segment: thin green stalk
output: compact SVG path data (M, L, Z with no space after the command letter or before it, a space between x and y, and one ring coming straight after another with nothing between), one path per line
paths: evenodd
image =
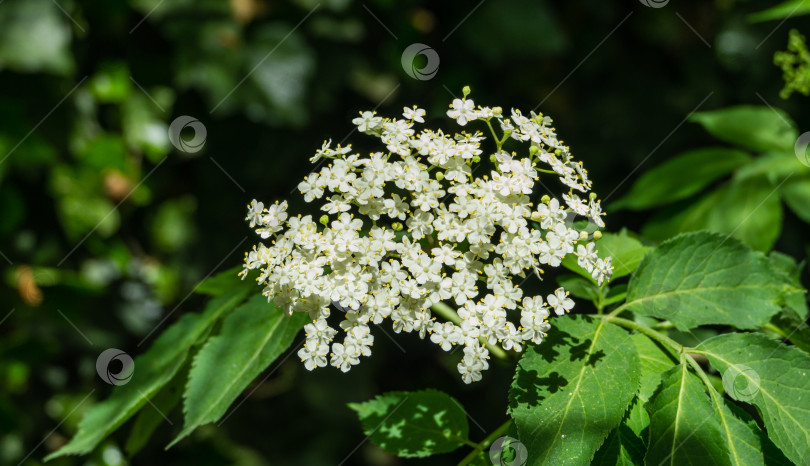
M432 311L441 317L455 324L459 324L461 320L460 316L448 305L442 302L439 302L430 307ZM478 338L482 343L488 349L491 354L499 359L506 360L510 360L509 354L501 348L491 344L483 338Z
M780 336L784 339L789 339L790 335L782 329L779 327L771 323L766 323L762 328L771 332L775 333Z
M466 466L472 462L480 452L489 447L492 443L506 432L512 423L511 418L486 437L486 438L476 445L473 451L469 453L466 457L459 462L457 466Z
M661 333L654 330L646 325L630 320L613 316L613 313L607 315L603 318L610 322L622 327L636 331L645 335L653 339L674 350L676 354L680 354L684 351L684 347L676 341Z
M698 363L689 353L699 354L700 351L685 347L679 343L665 335L643 324L623 318L608 316L603 317L610 322L628 329L637 331L673 349L682 361L684 360L688 363L711 392L715 389L708 377Z

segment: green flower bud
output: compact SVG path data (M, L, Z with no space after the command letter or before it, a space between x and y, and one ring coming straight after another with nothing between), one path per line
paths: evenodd
M550 197L547 195L543 195L541 198L541 202L547 204L550 202Z
M465 98L470 94L471 90L469 86L464 86L462 90L463 96Z
M436 180L441 181L444 179L444 175L443 172L439 171L437 171L435 175Z
M327 226L329 221L329 219L328 215L322 215L319 220L319 221L322 225Z
M495 154L492 154L490 157L490 161L494 163L495 163L497 159L496 158Z
M481 160L480 156L476 155L472 157L472 161L475 163L477 163L481 161Z
M492 108L493 114L497 116L502 114L503 111L501 107L499 106L497 106Z
M599 232L598 230L593 233L593 238L594 240L598 240L602 238L602 234L600 230Z
M391 227L393 231L400 231L404 228L403 227L402 223L398 222L394 222Z
M556 156L560 156L562 153L563 152L559 149L556 149L554 152L554 153Z
M530 155L532 156L536 155L539 151L539 147L532 145L529 150Z
M592 200L596 200L597 196L598 195L594 192L592 192L589 194L589 198Z
M580 233L579 240L582 241L587 241L589 235L588 234L586 231L581 231Z

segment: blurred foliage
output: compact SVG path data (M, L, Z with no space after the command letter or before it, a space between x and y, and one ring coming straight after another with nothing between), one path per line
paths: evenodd
M357 111L378 107L393 113L405 103L421 102L432 116L441 114L450 95L469 83L483 103L498 101L525 108L538 105L556 120L607 202L628 191L631 179L673 155L714 142L698 125L680 125L690 112L775 101L781 86L778 68L766 66L786 35L775 23L749 23L748 15L772 6L764 0L695 2L657 10L638 3L572 1L563 3L521 0L460 4L402 1L145 0L110 2L85 0L6 0L0 3L0 226L0 464L37 464L74 434L83 412L112 391L94 372L98 353L113 346L138 355L185 312L203 308L206 297L194 292L203 278L236 265L246 237L243 207L252 198L285 198L308 170L307 159L323 139L352 132L349 120ZM481 400L505 400L513 368L495 363L484 381L470 388L457 382L453 359L401 337L402 348L379 335L374 358L347 376L331 370L307 373L294 358L276 364L222 427L207 426L165 453L162 448L176 433L182 416L177 408L158 419L153 442L128 441L143 450L130 459L125 450L130 430L148 429L156 419L138 419L107 440L89 458L61 458L52 464L337 464L416 464L392 457L366 441L357 421L345 403L363 401L385 391L441 389L451 393L469 410L471 438L481 439L507 419L501 403ZM806 185L786 181L779 193L794 210L762 224L762 236L780 222L775 248L800 258L808 253L805 217L788 199L787 189L806 197ZM415 42L431 45L442 57L438 75L428 82L409 78L400 66L401 50ZM190 155L174 149L167 138L168 125L181 114L202 120L209 134L202 151ZM769 170L780 163L763 152L752 159L736 155L763 187L775 183ZM609 216L609 229L638 231L650 216L624 210ZM806 105L796 99L778 104L804 129L810 125ZM780 10L799 31L809 25L801 7L789 2ZM456 453L431 458L434 464L453 464L460 459Z
M784 99L788 99L793 92L798 92L806 96L810 94L810 52L808 52L805 37L796 30L792 29L789 34L787 50L778 52L774 55L774 63L782 68L785 85L779 95Z
M744 150L721 147L710 147L692 150L676 156L641 176L625 197L613 203L612 209L627 208L638 210L670 205L654 215L641 230L646 238L658 241L687 231L708 230L733 236L766 253L771 249L781 234L783 212L780 200L784 201L797 217L810 224L810 164L805 159L806 155L797 153L795 147L799 136L796 124L784 112L763 106L738 106L719 110L692 114L690 120L699 123L711 134L724 142L737 146ZM731 179L718 186L715 182L732 173ZM710 192L696 195L709 186L715 187ZM743 150L759 152L759 156L753 157Z

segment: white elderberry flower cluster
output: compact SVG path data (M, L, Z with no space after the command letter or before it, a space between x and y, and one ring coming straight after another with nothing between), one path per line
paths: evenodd
M550 118L514 110L505 118L501 109L476 106L465 89L464 98L454 100L447 114L462 126L481 119L492 132L494 146L482 161L484 136L479 131L452 134L414 126L426 117L423 108L404 108L402 119L383 118L370 111L353 120L359 131L381 139L385 150L364 155L326 141L311 161L327 158L331 163L306 177L298 186L306 202L317 202L324 214L318 220L309 215L288 217L286 201L268 206L254 200L248 207L247 222L263 240L247 253L242 276L257 268L264 295L289 313L307 311L313 322L305 326L306 344L298 353L308 370L329 364L346 372L364 356L369 356L374 339L369 326L391 319L394 332L414 332L448 352L455 345L465 346L458 369L465 383L480 380L492 350L521 351L525 342L540 343L549 329L549 314L563 315L575 305L562 287L545 296L526 296L520 286L531 274L540 278L545 267L558 267L565 256L572 253L600 285L611 276L611 260L598 258L592 235L572 229L571 216L581 215L603 228L603 214L595 195L584 196L592 187L586 171L557 137ZM559 198L534 192L540 175L558 177L568 190ZM333 309L343 314L330 319Z

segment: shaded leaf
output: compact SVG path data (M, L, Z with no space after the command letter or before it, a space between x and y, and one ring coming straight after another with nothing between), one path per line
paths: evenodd
M543 343L528 348L520 361L510 392L510 413L515 421L521 440L527 448L530 456L528 464L587 464L609 433L619 425L628 406L638 389L640 361L628 333L613 325L606 324L603 319L580 315L555 319L553 328Z
M435 389L413 392L389 392L362 403L349 403L348 406L356 412L362 424L364 433L369 436L371 441L390 453L403 457L423 457L438 453L450 452L465 444L468 438L468 426L466 414L458 401L446 394Z
M650 419L650 441L645 460L645 464L662 465L703 465L707 464L720 465L730 464L727 449L722 436L718 419L714 415L712 406L700 380L689 372L686 364L682 363L663 374L661 387L646 406Z
M677 359L671 356L661 345L642 334L636 333L630 336L639 356L641 364L641 380L638 396L642 403L646 403L654 393L661 381L661 375L665 372L670 369L677 363Z
M731 333L717 336L702 343L698 348L723 375L726 393L734 399L755 405L762 418L770 438L790 460L797 464L803 464L810 455L810 376L810 355L798 349L788 346L757 333Z
M645 446L641 439L626 425L622 424L611 432L605 442L596 453L591 464L598 465L609 466L607 465L626 466L635 465L639 466L643 465Z

